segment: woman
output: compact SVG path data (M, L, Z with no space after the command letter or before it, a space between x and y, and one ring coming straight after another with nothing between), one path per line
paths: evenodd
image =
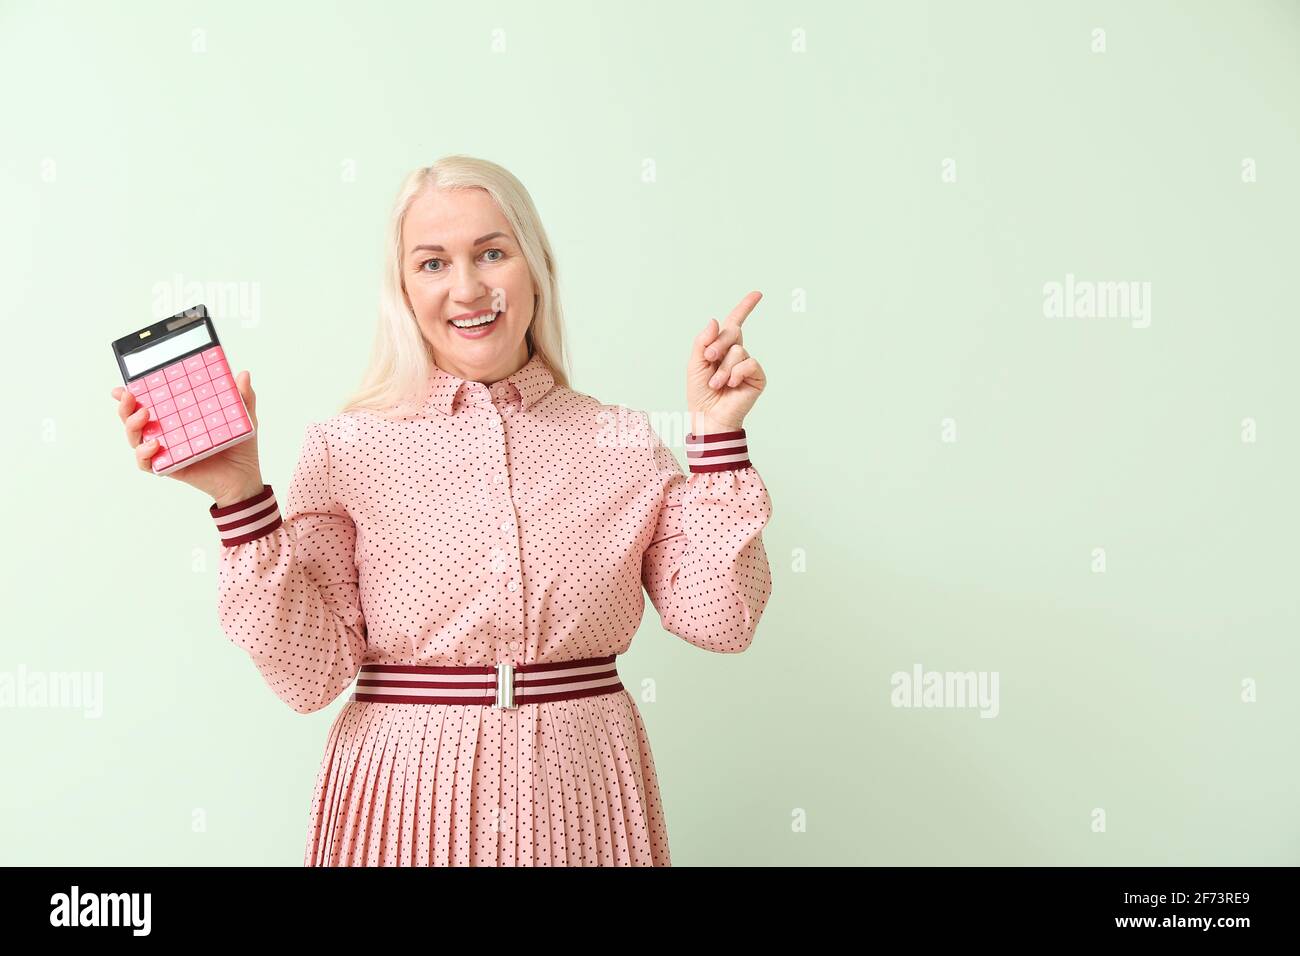
M255 438L171 475L208 493L221 541L218 605L222 628L252 659L275 694L301 714L327 707L356 679L357 689L331 725L311 807L305 865L670 865L669 847L650 745L635 700L619 681L615 662L637 631L647 591L667 630L706 650L737 653L749 645L770 594L770 572L761 534L772 512L769 494L747 455L743 421L765 384L764 372L742 345L741 325L761 296L751 292L720 325L713 320L694 338L687 370L689 475L640 414L568 388L554 256L529 194L509 172L487 161L454 155L410 174L395 204L380 321L372 362L359 392L336 417L309 425L284 504L261 477ZM121 387L113 391L140 469L147 470L159 444L140 440L148 412ZM236 380L256 426L256 399L246 370Z

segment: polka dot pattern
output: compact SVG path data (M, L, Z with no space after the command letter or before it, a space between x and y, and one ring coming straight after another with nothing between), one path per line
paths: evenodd
M419 403L393 416L357 409L309 426L281 513L272 490L215 512L225 544L221 551L218 608L224 633L247 652L273 692L298 713L319 711L348 689L363 664L476 665L566 661L626 652L639 625L647 593L668 631L701 648L728 654L748 648L771 592L770 572L761 534L772 512L767 488L746 456L723 447L708 470L685 472L644 415L557 385L545 364L535 356L513 376L488 386L435 369ZM644 724L629 690L525 705L513 710L462 704L407 704L349 701L331 727L310 810L305 865L670 865L669 846L654 764Z

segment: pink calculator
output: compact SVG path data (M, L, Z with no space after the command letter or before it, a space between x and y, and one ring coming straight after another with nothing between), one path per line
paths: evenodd
M200 304L113 342L113 350L126 386L141 405L149 409L141 440L157 439L161 445L151 460L154 474L167 475L252 437L254 429L206 307Z

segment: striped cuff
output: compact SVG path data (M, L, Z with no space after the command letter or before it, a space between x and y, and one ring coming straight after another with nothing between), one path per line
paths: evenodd
M751 466L748 456L745 429L698 436L689 433L685 438L688 468L693 474L738 469Z
M226 547L233 547L269 534L282 524L281 514L271 486L265 483L262 491L255 495L242 501L220 508L214 503L210 508L210 513L214 519L221 536L221 544Z

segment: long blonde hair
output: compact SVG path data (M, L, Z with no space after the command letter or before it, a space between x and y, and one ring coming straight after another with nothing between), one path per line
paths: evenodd
M569 386L556 262L548 238L528 191L510 171L490 161L463 155L451 155L408 173L394 204L388 229L378 321L370 360L359 387L340 410L367 409L383 414L405 410L420 394L435 366L433 354L405 298L401 274L403 221L415 198L431 188L482 188L493 198L512 228L538 291L535 313L526 335L529 356L539 356L550 370L557 386Z

